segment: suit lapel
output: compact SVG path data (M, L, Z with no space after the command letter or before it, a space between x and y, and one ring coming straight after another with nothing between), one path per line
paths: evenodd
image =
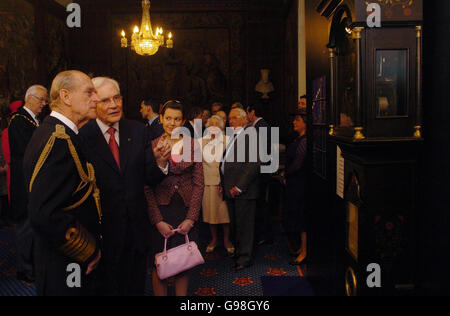
M125 121L121 120L119 123L119 132L120 146L119 144L120 159L121 171L124 172L126 168L128 160L130 156L130 152L132 148L132 138L130 134L130 130L126 127L128 127Z
M91 124L92 124L91 128L95 129L93 135L95 136L91 138L94 143L93 146L97 152L99 156L103 159L118 173L120 173L120 171L115 161L110 148L106 141L105 137L102 133L100 128L95 120L93 120Z
M25 116L32 120L33 120L33 119L29 113L27 113L29 112L25 110L24 107L21 107L17 112L20 114Z
M223 153L222 160L220 165L220 169L222 169L222 165L224 165L223 169L225 170L227 163L226 159L230 154L231 151L235 152L234 153L234 157L233 162L237 161L236 160L236 148L235 144L237 140L241 134L237 136L234 133L233 136L230 140L230 143L225 145L225 150ZM227 154L228 148L229 150L229 152L227 156Z

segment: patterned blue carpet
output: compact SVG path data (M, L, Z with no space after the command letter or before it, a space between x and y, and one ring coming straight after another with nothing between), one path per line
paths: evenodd
M205 264L191 270L188 296L310 296L315 294L304 275L306 266L296 267L287 264L291 259L282 236L278 234L274 244L256 247L255 265L237 273L233 271L233 260L227 256L224 247L217 247L215 252L205 256ZM35 296L35 286L16 280L14 231L12 227L0 230L0 296ZM148 273L146 295L152 296L151 275L150 269ZM201 249L205 249L208 237L206 233L201 234L202 240ZM169 295L174 295L174 287L169 285ZM207 230L207 226L203 224L203 231Z
M14 238L14 231L13 226L0 230L0 296L31 296L35 295L35 289L34 285L26 284L16 279L16 270L15 266L16 254Z

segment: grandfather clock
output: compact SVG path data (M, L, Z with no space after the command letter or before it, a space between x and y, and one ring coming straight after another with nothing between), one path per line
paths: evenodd
M343 170L337 177L337 193L344 199L345 209L339 210L345 220L345 245L342 249L345 267L342 271L342 289L348 295L378 295L407 294L416 287L415 273L416 251L415 225L420 218L416 200L418 194L417 171L418 153L422 143L422 0L381 1L345 1L335 12L331 26L329 48L330 54L331 100L330 137L342 154L341 159ZM381 27L369 27L367 21L367 6L369 2L378 3L381 9Z

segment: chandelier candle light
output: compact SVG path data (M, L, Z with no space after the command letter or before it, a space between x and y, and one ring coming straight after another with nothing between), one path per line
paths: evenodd
M159 27L156 28L156 32L154 34L153 32L150 19L150 0L142 0L142 7L143 11L142 16L141 28L140 29L135 25L131 39L131 49L135 51L138 54L144 56L150 56L156 54L158 51L160 46L164 46L168 48L173 48L173 44L172 33L169 33L166 45L164 45L165 39L163 33L163 29ZM124 30L122 30L121 35L121 47L124 48L128 47L128 41Z

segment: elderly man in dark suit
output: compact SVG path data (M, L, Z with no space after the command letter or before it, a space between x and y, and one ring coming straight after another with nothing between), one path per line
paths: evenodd
M24 158L24 170L29 198L28 209L35 240L36 288L38 295L55 296L83 296L95 294L96 266L101 257L100 242L101 208L95 178L95 171L87 159L82 139L78 135L79 128L89 119L96 117L96 104L98 98L91 80L86 74L78 71L66 71L57 75L52 83L51 94L51 114L35 132L27 147Z
M100 190L103 210L103 259L100 267L103 277L103 295L135 295L143 296L145 292L145 284L147 265L147 254L149 243L150 222L147 211L147 204L144 192L144 185L152 186L160 182L168 172L168 159L170 155L170 146L162 141L153 152L147 128L142 123L123 119L122 100L119 84L115 80L108 78L100 77L92 79L100 100L97 106L97 120L90 121L80 131L86 142L90 157L96 170L97 182Z
M233 137L228 144L225 151L220 165L221 185L221 190L227 203L231 221L232 231L235 243L235 271L241 270L253 264L253 252L255 221L255 216L259 185L258 176L260 172L260 166L257 148L257 133L253 126L246 128L247 120L247 115L245 111L239 108L231 110L229 117L230 125L234 132Z
M12 214L17 223L16 228L17 272L17 279L30 283L34 281L33 260L32 252L33 246L33 234L29 223L29 219L27 209L28 195L23 172L23 159L26 148L34 132L39 125L39 121L37 117L47 103L48 96L46 87L38 85L33 85L26 92L24 106L18 109L17 113L13 115L8 129L11 158L11 178L10 182Z

